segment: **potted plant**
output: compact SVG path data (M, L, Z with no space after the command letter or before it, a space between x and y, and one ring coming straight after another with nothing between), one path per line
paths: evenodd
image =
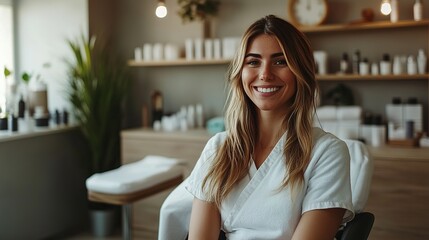
M82 36L78 41L67 41L73 55L72 61L68 62L69 68L69 99L71 103L74 115L79 125L88 146L89 152L86 162L88 177L95 173L104 172L119 167L120 163L120 136L122 113L122 106L128 91L129 83L125 77L125 65L115 62L103 46L96 46L96 40L94 36L88 39ZM90 210L104 210L113 207L108 205L89 202Z
M177 0L180 8L178 13L184 23L193 21L198 20L203 22L203 37L208 38L212 37L212 31L211 26L210 17L215 16L218 12L220 2L216 0Z

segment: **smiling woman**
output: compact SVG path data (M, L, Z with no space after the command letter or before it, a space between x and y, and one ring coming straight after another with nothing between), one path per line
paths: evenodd
M13 30L13 14L11 1L4 0L0 0L0 34L1 38L0 45L0 66L2 70L5 66L9 69L14 69L14 64L13 66L14 61ZM2 74L0 77L0 107L2 113L6 106L6 95L7 83L4 75Z

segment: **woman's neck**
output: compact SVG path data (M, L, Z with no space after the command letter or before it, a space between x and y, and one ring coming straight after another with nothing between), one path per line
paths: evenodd
M278 115L267 113L260 113L258 117L258 135L257 144L260 146L273 147L278 141L283 134L286 129L283 125L284 115Z

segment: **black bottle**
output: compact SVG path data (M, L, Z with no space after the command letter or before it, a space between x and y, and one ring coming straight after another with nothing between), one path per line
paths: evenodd
M18 103L18 118L24 118L25 116L25 103L23 99L23 98L22 94Z
M64 125L68 125L69 118L69 114L67 110L64 110L63 113L63 121Z
M359 65L361 60L360 51L358 50L356 50L352 57L352 73L355 74L359 74Z
M61 115L58 109L56 109L55 112L55 116L54 120L56 125L61 125Z

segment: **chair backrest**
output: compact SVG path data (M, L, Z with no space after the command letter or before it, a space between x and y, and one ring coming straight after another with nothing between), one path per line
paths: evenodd
M369 196L370 188L372 179L373 169L373 163L372 158L365 144L357 140L346 139L344 140L348 146L350 157L350 170L351 184L352 200L355 212L357 213L362 212L365 206Z
M348 222L344 228L345 229L343 229L337 233L336 239L339 240L367 240L372 228L375 218L375 217L372 213L368 212L360 212L362 213L357 213L352 221Z
M180 239L186 239L188 231L193 197L185 188L187 180L186 178L180 185L173 190L161 206L158 240ZM352 198L355 212L358 213L362 212L368 198L373 169L373 164L372 159L365 145L357 140L351 140L347 139L345 141L349 149L351 162L350 167ZM349 236L351 234L346 234L346 230L349 226L345 225L343 237ZM354 230L347 230L347 232L353 234ZM357 217L354 221L358 222L361 217ZM341 238L341 240L350 240L347 238ZM372 222L371 222L369 230L371 230ZM350 226L354 226L357 224L354 224Z

